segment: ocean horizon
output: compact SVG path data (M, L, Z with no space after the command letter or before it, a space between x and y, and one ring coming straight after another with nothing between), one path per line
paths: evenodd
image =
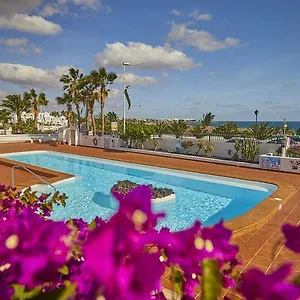
M236 123L239 128L248 128L254 125L255 125L256 122L254 121L230 121ZM300 128L300 121L286 121L287 125L294 130ZM258 121L257 123L259 124L264 122L268 122L269 124L269 126L273 126L278 127L276 126L283 127L283 121ZM225 122L229 122L227 121L213 121L211 125L213 127L219 126L224 124ZM200 125L202 124L199 122L190 122L189 125L193 126Z

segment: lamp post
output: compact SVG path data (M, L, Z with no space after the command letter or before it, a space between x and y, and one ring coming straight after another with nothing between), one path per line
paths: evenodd
M126 66L128 66L131 64L124 62L123 65L124 70L123 75L123 131L125 134L126 126L126 107L125 90L126 86L125 82Z
M283 131L283 140L282 153L282 157L286 157L286 152L289 147L290 143L289 144L289 139L286 134L286 130L288 126L285 119L284 118Z
M283 124L284 122L283 129L283 134L286 135L286 130L288 126L286 122L286 119L284 119Z
M257 125L258 117L259 111L257 110L255 110L254 115L255 113L256 121L256 127Z

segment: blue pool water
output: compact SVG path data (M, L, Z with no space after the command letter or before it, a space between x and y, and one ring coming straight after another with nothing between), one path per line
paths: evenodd
M110 203L110 189L117 181L127 179L142 184L151 184L155 186L172 188L176 195L176 200L172 202L163 204L155 204L154 209L158 211L165 211L168 217L160 222L159 227L168 226L172 231L183 229L191 225L196 220L200 220L206 225L212 225L221 219L229 220L243 214L252 208L275 191L277 187L273 185L194 173L125 163L107 160L96 159L80 156L60 154L56 152L31 152L5 155L6 158L75 175L76 179L56 184L56 188L61 192L65 192L68 196L66 207L56 207L51 217L56 220L65 220L69 218L82 218L90 222L96 215L107 220L114 212Z

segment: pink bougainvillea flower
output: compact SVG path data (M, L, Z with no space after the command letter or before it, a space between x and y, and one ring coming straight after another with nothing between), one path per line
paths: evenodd
M252 269L243 274L241 283L239 289L243 296L248 300L255 300L259 299L264 300L295 300L299 299L300 295L300 289L292 283L288 282L287 279L291 272L292 264L285 264L278 269L274 272L270 274L265 274L261 271L257 269Z
M282 226L282 230L284 235L286 239L285 246L287 247L291 250L297 253L300 253L300 226L294 226L289 224L285 224Z
M145 231L151 228L154 228L157 224L158 219L163 217L166 215L163 213L159 213L155 214L152 210L151 198L152 196L150 188L147 186L139 186L127 194L122 194L114 191L114 196L119 202L119 208L118 213L125 215L127 218L132 219L137 221L137 227L140 226L140 229Z
M67 240L70 230L63 222L55 222L48 220L42 218L29 209L25 208L21 213L11 210L9 214L6 214L5 218L0 219L0 266L8 266L0 275L3 278L10 283L24 284L28 288L32 288L48 281L52 281L56 279L58 275L57 269L61 268L66 263L69 253L70 246Z

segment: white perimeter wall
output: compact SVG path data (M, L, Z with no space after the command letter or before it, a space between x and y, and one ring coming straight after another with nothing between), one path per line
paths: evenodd
M36 139L40 139L43 141L51 141L59 139L57 134L16 134L14 135L0 135L0 143L4 143L21 142L26 142L31 141L31 138Z
M195 154L198 150L197 143L198 139L194 138L189 138L177 139L169 137L163 137L162 139L158 139L159 143L157 148L163 151L167 151L172 152L176 150L176 146L177 142L175 141L179 141L178 143L185 141L191 141L195 144L191 149L190 154ZM211 138L210 142L215 148L212 155L215 157L226 158L231 159L231 156L227 153L230 149L233 153L235 152L234 147L234 143L226 143L226 141L220 141L219 137L217 141ZM273 153L275 154L280 145L278 144L261 143L259 146L260 152L258 156L257 154L256 161L260 160L259 159L259 155L269 153ZM154 150L154 145L153 140L144 143L144 150ZM200 150L199 155L205 156L204 148ZM203 139L205 143L208 143L208 140Z

